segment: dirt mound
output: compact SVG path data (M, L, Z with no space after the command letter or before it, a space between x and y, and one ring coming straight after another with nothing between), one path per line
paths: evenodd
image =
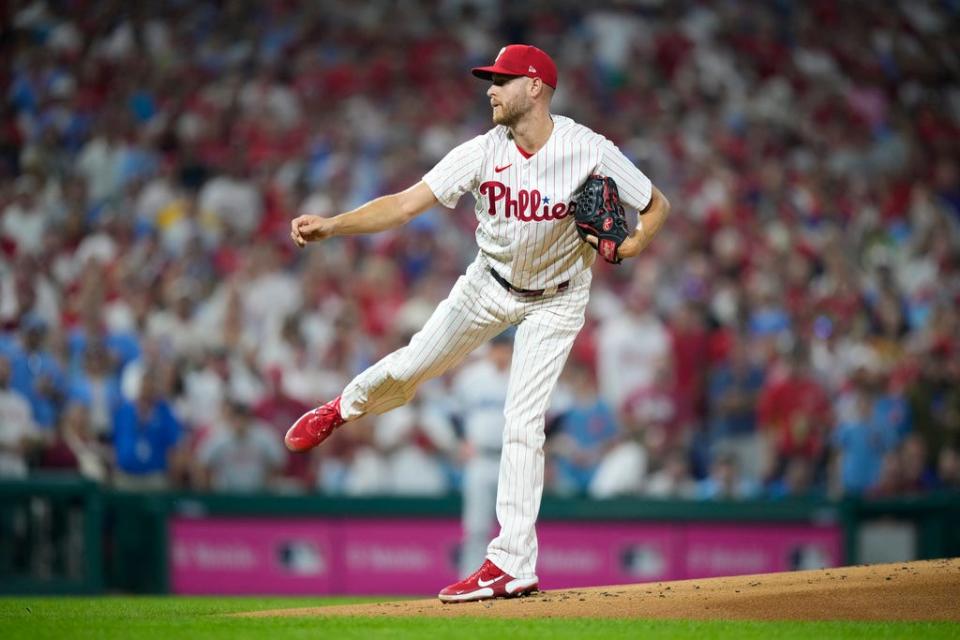
M836 568L821 570L551 591L544 591L524 598L444 605L435 599L265 611L240 614L246 616L417 616L451 617L464 616L518 618L579 617L776 620L855 620L888 621L926 620L960 621L960 558L906 563Z

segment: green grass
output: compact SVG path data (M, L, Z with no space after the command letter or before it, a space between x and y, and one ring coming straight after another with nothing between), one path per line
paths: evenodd
M0 637L5 640L94 638L112 640L178 640L182 638L264 639L270 640L334 638L338 640L377 638L417 639L430 638L526 638L544 640L620 638L650 640L659 638L702 640L717 638L757 639L910 638L960 638L960 625L951 623L751 622L658 621L639 620L551 619L526 621L467 618L455 619L345 618L232 618L216 615L233 612L363 602L371 599L122 597L84 598L35 598L0 598Z

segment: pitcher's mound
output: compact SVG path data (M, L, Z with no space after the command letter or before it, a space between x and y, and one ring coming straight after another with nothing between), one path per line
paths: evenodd
M821 570L564 590L551 590L520 598L456 604L443 604L436 599L417 600L252 612L238 615L249 616L427 616L445 617L468 616L518 618L581 617L781 620L960 621L960 558L939 560L827 569Z

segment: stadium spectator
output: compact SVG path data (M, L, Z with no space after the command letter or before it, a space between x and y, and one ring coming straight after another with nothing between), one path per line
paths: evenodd
M681 407L681 401L677 393L673 372L668 361L656 367L652 378L648 384L635 387L625 400L621 410L621 419L627 431L641 436L645 448L652 459L659 459L668 451L677 447L689 448L693 433L692 425L689 420L690 414Z
M673 365L673 386L679 414L678 421L685 424L693 423L695 419L704 415L706 382L709 367L703 364L710 364L710 343L705 312L700 304L692 300L684 300L671 313L667 327L670 338L671 358ZM700 289L707 285L690 274L683 286L689 289L688 296L704 295Z
M670 338L666 326L653 310L653 296L638 283L627 293L622 311L614 314L597 328L598 381L600 390L609 406L620 409L634 390L650 386L654 379L657 368L670 363Z
M412 403L372 419L358 422L361 427L342 451L333 451L330 456L319 455L321 465L317 480L328 484L333 492L342 492L348 495L392 494L430 496L442 495L449 490L451 482L445 458L456 449L456 438L445 416L435 413L423 398L416 398Z
M133 491L165 489L172 485L171 480L177 471L176 447L181 441L183 429L161 387L161 373L155 369L144 374L137 399L122 401L113 414L113 433L116 462L115 484L120 489Z
M868 488L865 495L870 498L891 498L903 496L907 493L902 464L902 458L899 451L894 450L889 452L884 456L877 481Z
M603 499L619 495L637 495L641 493L645 484L649 467L649 455L643 441L644 434L632 431L630 427L635 425L626 424L618 428L619 433L609 446L609 450L602 458L587 489L588 497Z
M266 390L263 397L252 409L253 415L273 432L273 437L279 442L287 426L308 410L310 406L290 396L284 389L284 372L280 369L269 369L265 375ZM303 491L311 486L310 458L302 456L286 456L285 466L278 481L291 491Z
M275 433L253 416L251 407L241 400L227 399L221 412L222 423L203 440L197 452L194 472L195 486L200 489L234 493L245 493L263 491L271 486L278 471L282 469L286 461L287 455Z
M939 483L936 474L936 467L930 464L925 440L917 434L909 434L900 445L899 451L903 476L903 491L912 494L918 494L931 491L937 488Z
M759 479L764 471L764 450L757 428L757 403L759 393L764 383L765 371L751 359L746 341L742 339L733 339L727 357L716 364L709 373L707 385L707 429L712 449L733 451L743 463L743 470L748 476Z
M714 456L711 465L709 475L698 483L696 495L700 500L721 500L744 499L755 497L759 494L759 488L756 483L742 476L739 467L739 461L733 453L722 452Z
M766 495L773 499L796 498L806 498L822 495L815 480L815 467L811 461L803 457L798 456L787 461L782 476L776 479L766 487Z
M40 427L52 430L55 426L64 390L64 377L62 361L48 348L49 328L45 320L34 314L28 314L22 321L23 330L21 347L11 361L12 371L11 386L25 396L30 402L33 420Z
M79 402L72 402L64 409L54 437L46 443L37 463L37 468L48 470L71 471L83 477L99 483L105 483L109 480L110 468L110 453L108 447L99 439L90 419L91 411L86 404Z
M825 452L826 440L831 422L831 410L826 391L810 371L808 356L804 348L797 345L788 355L779 371L774 371L769 374L758 399L758 417L760 428L769 448L776 452L779 468L788 459L795 456L802 456L814 462L820 461ZM765 478L779 475L780 469L765 469Z
M877 373L870 382L878 389L873 407L877 419L886 423L888 429L894 432L898 438L902 439L914 430L914 422L906 392L904 375L902 371L888 370ZM852 382L856 382L855 377Z
M383 465L386 471L386 486L381 492L405 495L442 495L449 490L450 479L446 469L445 454L455 449L455 438L446 421L431 413L423 397L412 403L377 417L374 422L374 441L383 458Z
M248 169L244 161L243 148L235 148L230 154L224 172L205 182L198 195L197 201L193 206L198 212L210 212L216 219L218 228L230 227L241 241L247 241L258 226L263 213L263 196L248 174Z
M374 422L370 420L358 420L349 438L343 438L340 443L315 455L317 467L315 474L317 487L326 493L353 496L375 495L388 493L388 476L383 457L378 450L374 435ZM433 479L437 478L439 474L434 474Z
M939 337L926 353L921 354L920 370L918 376L907 392L910 413L913 417L915 431L924 439L928 452L940 451L947 448L960 446L960 367L955 356L957 352L951 344L955 338Z
M105 442L112 438L112 414L122 398L119 378L114 372L120 368L111 366L110 354L102 343L88 346L83 358L83 370L77 372L69 378L68 384L67 403L81 403L88 409L90 426L95 437Z
M838 424L832 435L833 445L839 460L840 488L844 495L860 495L872 487L878 482L885 457L896 449L901 437L896 425L883 418L876 409L874 395L869 387L863 382L854 392L853 407L848 418Z
M606 496L637 491L643 476L643 469L633 464L645 456L632 441L623 441L614 413L598 393L592 371L582 363L572 363L567 378L572 394L572 403L556 420L548 451L553 464L553 490L559 493L585 495L590 488L591 494L598 493ZM595 477L602 465L605 469L602 479Z
M36 178L28 173L17 178L13 186L14 200L2 210L2 226L0 232L5 240L9 241L16 255L37 255L42 252L45 232L48 224L47 214L36 197L40 186Z
M652 498L663 499L692 499L697 497L698 489L697 482L691 473L689 460L686 452L680 448L669 452L662 463L662 467L650 475L644 487L644 495Z
M946 490L960 490L960 453L957 449L947 448L940 451L938 458L937 475L939 483L939 488Z
M33 420L29 403L26 397L11 386L12 371L10 361L6 356L0 355L0 478L22 478L28 475L28 454L31 448L39 443L42 437Z

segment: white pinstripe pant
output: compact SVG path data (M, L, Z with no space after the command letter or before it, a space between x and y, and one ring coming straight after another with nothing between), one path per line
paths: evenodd
M510 293L494 280L483 257L479 257L456 282L448 298L441 302L421 331L414 335L409 345L392 353L356 377L343 391L340 411L347 420L369 413L380 414L409 402L421 382L440 375L461 362L469 353L509 326L518 324L505 409L505 424L497 494L497 515L501 533L489 544L486 557L514 578L534 577L538 552L535 526L544 484L544 416L550 397L577 334L582 329L592 274L587 270L573 279L567 289L549 297L523 298Z

